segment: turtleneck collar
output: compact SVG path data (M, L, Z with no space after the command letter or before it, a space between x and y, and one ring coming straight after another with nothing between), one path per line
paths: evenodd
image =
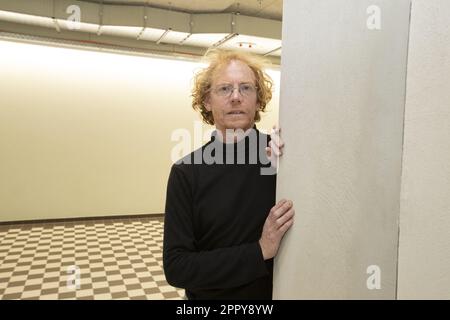
M227 145L230 144L236 144L240 142L241 141L246 140L245 138L253 131L251 130L255 130L258 135L259 131L254 123L253 127L245 131L243 135L241 136L239 140L235 141L225 142L224 143L222 135L219 134L217 129L212 132L211 137L211 141L215 141L220 142Z

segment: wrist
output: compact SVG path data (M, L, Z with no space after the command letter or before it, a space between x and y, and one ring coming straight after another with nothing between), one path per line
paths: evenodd
M268 256L263 244L261 238L258 242L259 246L261 250L262 255L264 260L267 260L268 258Z

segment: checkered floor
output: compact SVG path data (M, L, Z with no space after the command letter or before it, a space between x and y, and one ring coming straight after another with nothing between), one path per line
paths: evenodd
M0 226L0 299L181 299L185 291L169 286L165 279L162 268L162 249L163 223L162 218L103 220L87 222L72 222L23 225Z

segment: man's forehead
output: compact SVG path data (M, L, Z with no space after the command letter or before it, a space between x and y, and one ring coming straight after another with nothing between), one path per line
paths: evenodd
M253 71L248 65L248 64L240 60L232 60L227 63L216 68L213 73L212 77L212 81L219 80L226 77L230 74L237 75L235 74L242 75L245 80L255 80L255 76Z

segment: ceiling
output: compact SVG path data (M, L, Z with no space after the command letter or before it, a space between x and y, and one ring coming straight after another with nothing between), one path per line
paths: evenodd
M239 12L240 14L268 19L282 20L282 0L198 0L104 0L104 4L117 4L142 6L146 4L150 7L180 11L190 13L228 13ZM102 0L80 0L86 2L92 2L101 3Z
M0 0L0 35L20 37L25 35L35 37L41 37L58 41L74 42L81 45L113 46L129 50L139 50L157 54L201 56L210 48L218 47L226 49L242 50L265 56L278 65L281 55L281 29L282 0L125 0L78 0L78 6L83 18L76 30L69 25L67 5L71 0Z

